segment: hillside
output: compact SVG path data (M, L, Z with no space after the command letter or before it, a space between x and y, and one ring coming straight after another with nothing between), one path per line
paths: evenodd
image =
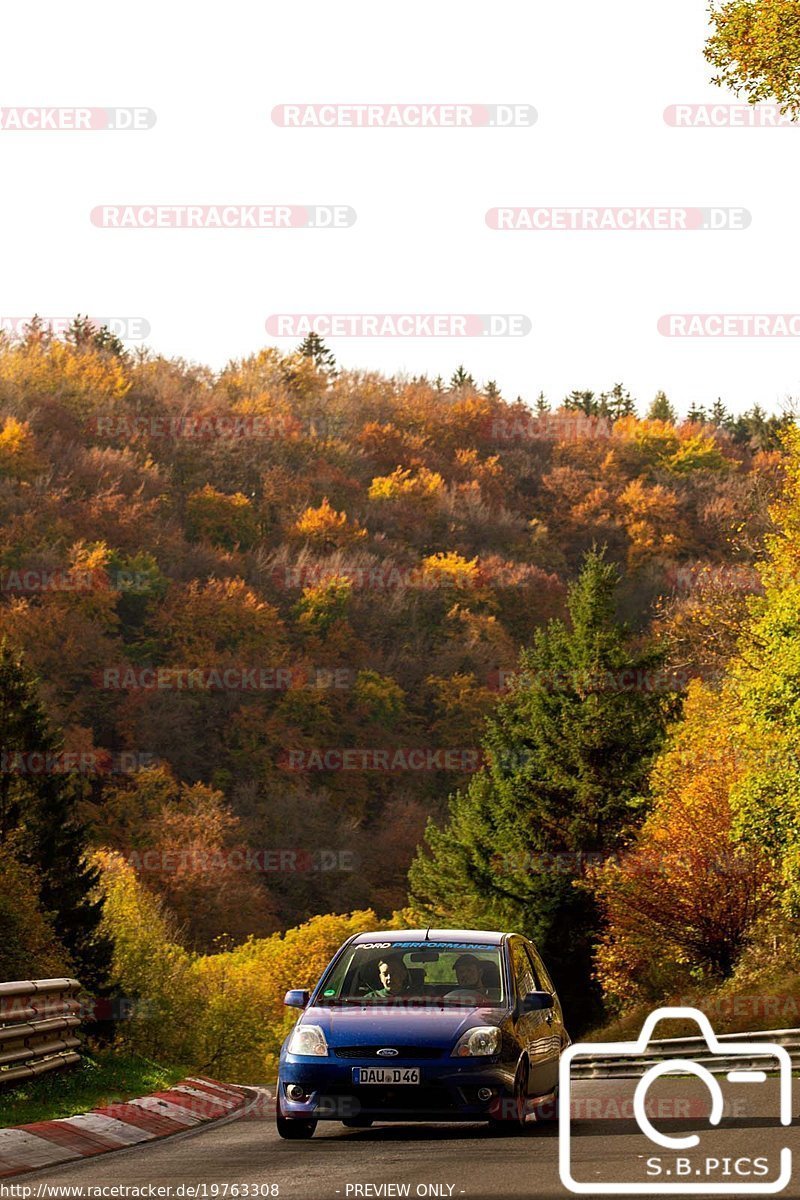
M323 912L369 908L385 914L405 903L407 871L429 815L442 816L447 796L479 765L482 729L533 630L565 612L566 589L592 545L603 545L622 574L620 613L643 638L656 628L670 645L669 669L655 686L682 690L693 675L713 675L739 625L743 598L757 583L752 567L770 523L767 508L782 478L777 426L757 410L736 422L717 409L678 423L661 397L644 420L620 386L601 396L578 391L553 410L505 401L494 384L478 387L461 368L449 384L339 370L320 344L289 356L268 348L215 374L204 367L123 350L115 339L78 321L65 340L53 339L34 322L25 339L0 341L0 634L22 650L87 785L84 808L97 844L121 851L170 903L195 946L207 949L218 934L265 934ZM703 623L712 596L718 616L711 639Z

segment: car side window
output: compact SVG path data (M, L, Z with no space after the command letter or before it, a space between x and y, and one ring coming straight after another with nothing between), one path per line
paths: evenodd
M548 991L552 991L552 987L547 976L542 962L530 944L525 944L526 953L531 962L531 966L536 984L536 990Z
M549 991L557 998L556 989L541 957L533 946L529 946L529 951L537 968L537 974L541 981L543 989Z
M515 980L517 995L520 999L529 993L538 990L531 963L523 943L516 941L511 943L512 966Z

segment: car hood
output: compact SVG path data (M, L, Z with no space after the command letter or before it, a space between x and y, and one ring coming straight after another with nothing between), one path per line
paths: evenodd
M320 1025L330 1047L384 1044L388 1047L417 1046L443 1047L453 1042L466 1030L479 1025L500 1025L506 1013L506 1009L497 1007L419 1008L368 1005L355 1007L321 1006L307 1009L301 1018L302 1023Z

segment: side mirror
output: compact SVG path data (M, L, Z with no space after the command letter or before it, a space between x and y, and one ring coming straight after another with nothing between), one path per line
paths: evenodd
M308 990L302 989L291 989L285 994L284 1001L284 1005L303 1009L307 1006L310 994Z
M522 1013L552 1010L554 1007L554 997L550 992L542 991L535 991L527 994L521 1000L520 1008Z

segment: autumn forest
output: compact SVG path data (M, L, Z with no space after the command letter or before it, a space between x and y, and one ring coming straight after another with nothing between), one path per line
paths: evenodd
M717 398L679 416L666 395L633 398L620 383L563 397L510 397L458 366L450 379L394 378L343 368L313 334L292 353L267 348L220 370L125 349L110 332L78 317L63 338L33 319L22 337L0 339L0 967L5 979L74 972L99 992L136 997L143 1006L128 1035L140 1051L258 1075L283 1030L282 987L307 985L346 932L382 923L517 927L537 939L553 964L568 1007L589 999L587 1026L669 997L794 978L799 971L800 795L795 753L800 712L800 445L791 408L732 416ZM239 1033L223 1028L215 1005L222 988L242 1003ZM189 1013L163 1031L181 996L195 998Z

